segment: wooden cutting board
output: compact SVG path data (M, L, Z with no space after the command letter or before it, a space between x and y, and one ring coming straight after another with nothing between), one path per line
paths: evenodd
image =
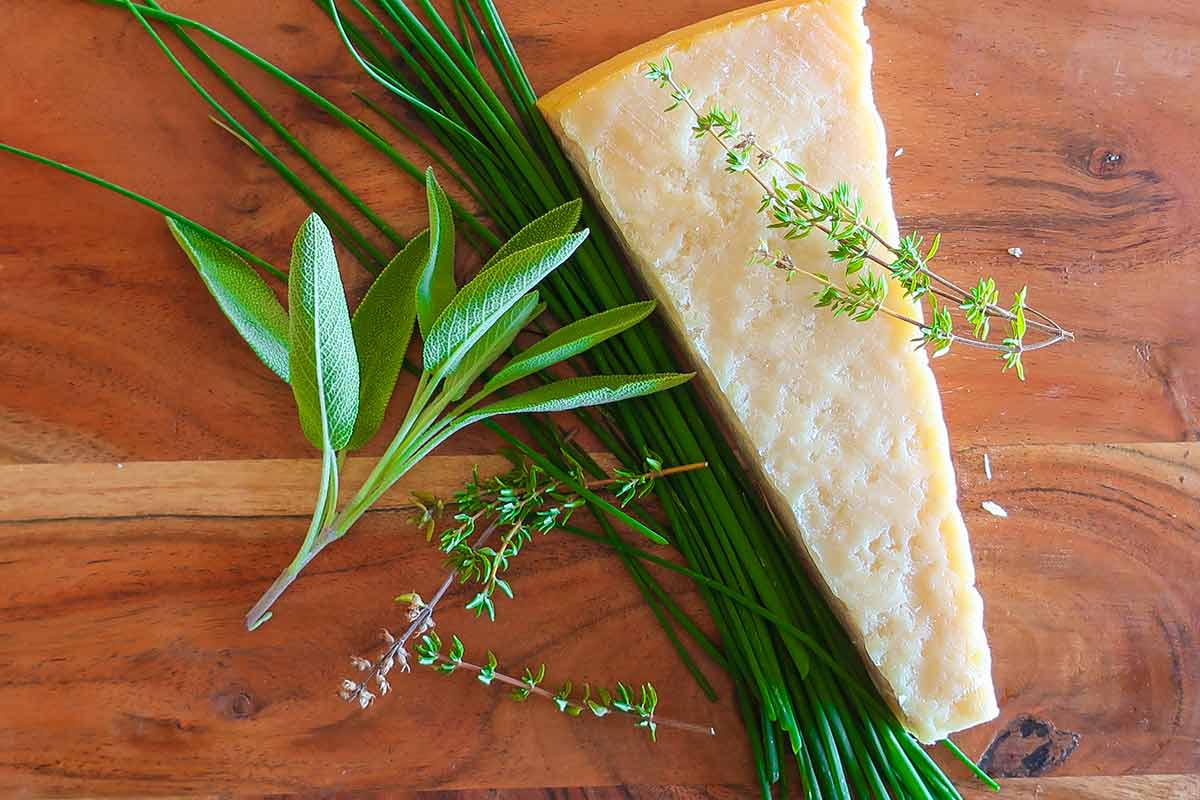
M517 597L490 626L447 607L438 627L516 667L546 661L552 678L653 680L663 695L661 713L716 725L716 739L665 733L655 746L617 720L569 720L543 705L519 706L473 681L419 672L397 678L395 692L366 713L355 713L333 695L352 654L370 650L380 627L399 624L395 593L433 590L441 565L399 508L409 490L453 491L474 465L497 470L494 440L468 431L422 465L349 539L322 555L258 633L244 633L240 616L297 546L318 470L295 424L290 395L241 346L154 215L58 174L3 156L0 170L0 796L361 792L466 798L497 795L463 790L503 787L502 797L732 798L749 796L750 762L728 689L713 669L722 702L703 700L617 562L604 550L560 535L533 542L513 571ZM890 171L903 227L944 231L942 264L957 279L992 271L1005 286L1027 283L1038 304L1079 333L1079 343L1032 358L1026 385L1001 376L992 360L962 353L937 364L996 662L1002 718L956 738L1005 780L1005 798L1200 798L1200 592L1200 251L1200 110L1195 89L1200 57L1200 9L1186 1L887 0L870 4L877 97L896 156ZM277 180L215 126L126 15L85 2L8 1L1 17L0 140L56 156L141 190L279 261L304 210ZM500 4L540 91L648 37L740 5L734 0L523 3ZM178 0L172 7L211 22L350 108L350 90L371 90L311 3ZM424 201L413 186L318 115L249 73L248 83L375 207L406 231L417 227ZM699 596L668 574L681 605L703 617ZM981 511L985 499L1007 508L1006 520ZM363 276L347 264L346 281L361 291ZM538 787L619 786L547 792Z

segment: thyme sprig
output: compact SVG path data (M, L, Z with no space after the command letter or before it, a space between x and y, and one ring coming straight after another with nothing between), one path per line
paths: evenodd
M435 631L424 635L414 649L419 664L431 667L441 674L450 675L461 669L473 673L481 684L490 685L494 682L513 687L509 697L517 702L523 702L533 695L553 702L558 711L572 717L582 717L586 711L599 718L615 713L635 717L635 727L647 730L652 740L656 741L658 727L662 726L712 736L717 735L713 727L657 716L658 694L651 682L642 683L636 692L622 682L617 682L612 690L583 683L581 693L577 691L575 682L567 679L553 692L540 685L545 681L546 669L543 663L536 670L526 667L520 679L500 671L497 657L491 650L487 651L485 664L476 664L466 660L464 645L457 635L452 635L448 650L443 654L443 641Z
M482 587L465 606L479 616L486 613L489 619L495 620L494 596L497 590L512 599L513 591L509 582L502 576L535 533L543 535L567 524L576 510L587 504L587 499L526 460L514 457L514 467L508 473L481 480L476 469L471 480L454 495L456 525L442 533L438 548L447 555L447 562L462 583L476 583ZM646 454L642 471L638 472L617 468L610 477L588 481L581 467L571 461L573 481L590 490L603 489L612 494L622 508L652 491L656 479L703 468L707 464L697 463L666 468L656 455ZM477 527L484 519L505 531L497 547L470 543ZM444 503L427 498L422 504L418 524L427 525L429 507L444 507Z
M421 637L414 648L418 662L447 675L461 668L476 674L476 679L488 686L494 681L514 687L510 697L521 702L533 695L552 700L560 711L576 718L586 710L598 718L616 712L637 717L637 727L645 728L655 740L658 725L715 736L714 728L655 716L659 696L651 683L641 684L637 699L628 685L618 682L612 691L584 683L581 696L577 697L574 682L567 680L553 693L541 686L545 679L544 663L536 671L526 668L521 679L500 672L495 654L489 649L483 665L465 661L462 640L452 635L449 650L442 654L443 642L435 630L434 611L456 581L482 583L485 588L465 606L479 615L483 607L495 619L491 597L498 585L511 598L511 587L499 576L534 531L544 534L566 526L574 509L587 502L579 492L567 489L538 466L514 455L510 472L482 480L476 467L470 480L448 502L426 493L415 495L411 508L418 512L413 521L423 529L432 528L449 505L457 505L456 526L442 535L439 549L448 554L451 570L428 603L415 591L398 596L396 602L408 604L408 626L398 637L385 628L380 634L385 647L374 660L353 654L350 665L364 675L343 679L338 694L345 701L366 710L377 697L391 692L390 673L398 666L403 673L411 670L406 644L414 636ZM660 458L647 454L643 472L615 469L610 477L587 481L581 467L574 466L569 477L587 490L607 489L623 506L649 493L657 479L706 467L701 463L664 468ZM498 549L487 546L490 539L502 527L506 532Z
M442 535L438 548L447 554L450 571L427 603L415 591L397 596L395 601L408 605L408 627L397 637L385 629L381 635L388 646L374 662L357 655L351 657L352 666L368 674L359 680L344 679L339 694L345 700L366 709L377 696L370 688L374 684L381 695L390 692L389 674L398 665L403 673L410 670L406 644L414 635L421 636L436 626L434 611L456 581L485 583L486 602L473 598L465 607L479 615L485 610L494 621L494 606L490 598L498 585L512 598L511 587L498 576L521 548L511 531L516 527L534 526L541 533L566 526L572 514L550 509L570 506L570 512L586 501L578 491L567 490L539 467L518 456L509 454L514 466L508 473L481 480L476 466L470 480L448 502L428 493L416 493L409 508L416 512L413 521L422 530L432 531L449 505L458 506L454 518L459 524ZM705 462L666 468L654 455L645 455L645 471L634 472L618 468L609 477L585 481L581 467L576 466L569 477L587 490L606 489L619 499L622 507L650 492L656 479L704 468ZM506 526L505 543L497 550L487 545L496 531Z
M765 241L752 253L751 262L784 272L788 280L799 274L817 283L815 306L864 322L879 313L917 327L920 335L913 341L930 349L935 357L945 354L955 343L998 352L1004 371L1012 370L1024 381L1023 354L1075 338L1072 333L1026 303L1027 286L1016 292L1008 309L998 305L999 293L993 278L985 277L968 290L931 270L929 265L940 246L940 233L934 236L926 249L923 238L914 231L893 244L878 233L877 226L865 213L862 199L844 182L824 191L807 180L804 168L795 163L781 160L744 127L738 111L714 105L704 112L692 99L693 91L676 81L671 60L664 55L662 62L647 62L644 75L669 92L672 101L665 112L684 106L694 115L693 132L696 138L710 137L722 146L728 172L747 174L764 190L759 210L770 218L767 228L781 230L785 239L801 239L818 230L833 244L827 255L844 269L845 284L837 283L824 273L803 269L783 249L771 249ZM928 320L922 322L885 305L889 286L884 274L895 279L909 300L928 302ZM988 341L992 318L1006 320L1009 333L998 343ZM969 335L956 333L950 309L956 305L973 332ZM1045 334L1040 340L1027 344L1024 337L1030 328ZM868 261L884 269L883 275L867 267ZM769 177L763 173L768 166L777 172Z

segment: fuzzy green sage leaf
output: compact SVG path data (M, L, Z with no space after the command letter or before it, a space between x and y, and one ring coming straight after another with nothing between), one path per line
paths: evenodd
M289 334L291 382L304 434L315 447L339 450L346 446L354 429L359 403L359 369L350 320L330 232L318 216L312 213L301 227L294 241L288 285L290 324Z
M167 227L194 266L223 313L261 361L285 382L289 381L288 328L288 315L272 291L258 274L240 255L209 235L191 226L167 217Z
M481 270L487 270L513 253L539 243L566 235L574 231L580 219L582 203L578 198L561 205L528 223L509 239L490 257Z
M424 341L423 362L425 372L440 377L449 374L478 340L523 296L566 260L589 235L586 230L537 244L511 254L490 269L479 274L462 289L447 306L429 331Z
M451 207L447 196L435 178L432 168L426 170L426 190L430 224L429 228L430 244L427 261L418 284L416 301L419 324L423 335L427 335L442 312L455 296L457 290L454 279L454 227Z
M494 416L517 413L547 413L608 404L670 389L689 381L695 373L664 373L640 375L601 375L569 378L544 385L491 404L472 413L469 417L481 419Z
M652 313L656 305L654 301L644 301L614 308L584 318L556 330L534 345L517 355L485 385L484 391L489 393L574 356L578 355L640 322Z
M451 376L447 378L445 390L448 400L455 401L461 399L471 384L509 348L521 330L545 310L545 305L540 303L538 292L531 292L523 297L488 330L487 334L474 344Z
M416 288L430 254L430 232L424 231L413 239L389 263L374 281L353 314L351 324L360 367L360 394L358 414L348 446L353 449L362 446L375 434L381 425L412 337L417 310Z

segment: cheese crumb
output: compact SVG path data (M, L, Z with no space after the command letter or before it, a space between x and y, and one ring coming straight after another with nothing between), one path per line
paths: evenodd
M1007 252L1011 255L1016 258L1021 258L1023 254L1023 250L1019 247L1010 247Z
M900 157L904 152L904 147L900 147L896 149L894 153L894 157Z
M1008 514L1006 510L995 502L989 500L981 503L981 507L986 511L996 517L1007 518Z
M988 481L992 481L992 474L989 456L987 453L984 453L983 458L983 463L985 475Z

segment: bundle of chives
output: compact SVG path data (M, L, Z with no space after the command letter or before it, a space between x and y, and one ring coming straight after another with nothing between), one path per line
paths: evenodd
M744 476L727 444L715 436L696 396L678 392L616 408L607 424L584 420L624 462L634 464L636 453L649 448L681 463L705 459L714 469L658 489L678 548L691 565L726 644L725 665L738 683L738 698L752 743L764 797L781 775L779 732L787 735L808 797L959 797L956 790L874 693L856 653L822 599L805 578L796 557ZM365 33L342 20L333 6L318 0L367 71L410 105L458 164L452 174L505 234L580 191L562 154L534 108L535 97L493 3L456 1L457 38L427 0L419 2L433 32L399 0L374 0L384 20L359 0L350 0L404 66L393 67ZM594 236L573 267L548 286L552 311L563 322L636 297L608 236ZM422 172L373 131L286 73L211 28L162 10L153 0L138 6L126 0L99 0L128 8L145 24L145 17L198 30L296 91L341 122L412 177ZM601 370L671 368L673 361L658 332L639 330L595 352L594 365ZM299 155L394 244L398 238L197 46L185 37L187 46ZM660 611L659 603L709 654L720 657L605 525L606 543L617 549L693 674L700 675ZM222 118L222 123L263 158L312 206L325 202L221 108L172 56L172 61ZM504 85L520 120L514 119L479 72L466 28L468 23ZM338 214L338 236L369 269L378 264L369 242ZM495 237L461 208L455 208L477 240L494 246ZM554 446L553 428L533 424L534 438ZM604 228L592 208L586 222L597 232ZM947 741L956 757L975 767Z

